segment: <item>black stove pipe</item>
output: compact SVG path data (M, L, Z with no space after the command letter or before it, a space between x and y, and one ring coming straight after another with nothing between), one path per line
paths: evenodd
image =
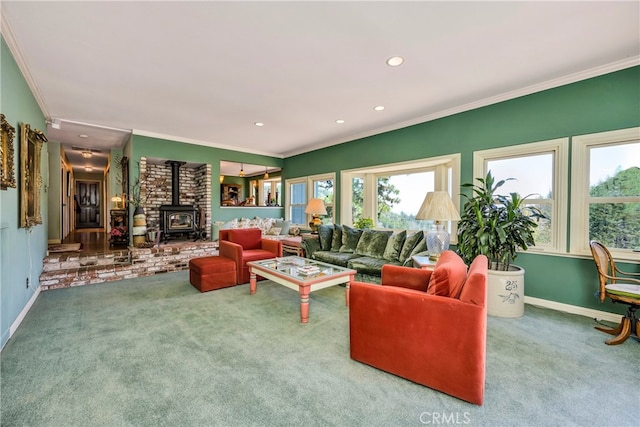
M168 160L164 163L171 166L172 184L171 182L172 194L172 205L176 206L180 206L180 187L179 168L183 165L187 163L179 161L172 160Z

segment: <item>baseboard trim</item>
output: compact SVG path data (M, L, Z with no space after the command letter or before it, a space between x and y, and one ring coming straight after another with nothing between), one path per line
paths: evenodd
M584 316L608 321L618 324L622 316L621 314L607 312L557 302L538 298L525 296L525 303L555 310Z
M36 290L16 319L10 327L9 331L9 335L1 348L4 348L4 345L9 341L16 331L20 325L35 302L41 291L41 287L39 285Z

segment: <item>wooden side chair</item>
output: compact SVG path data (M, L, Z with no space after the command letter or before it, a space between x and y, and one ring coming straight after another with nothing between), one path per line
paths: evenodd
M636 315L635 311L640 307L640 273L632 273L621 271L616 265L608 249L602 244L596 241L590 241L590 247L597 269L599 276L599 294L600 302L604 302L607 297L615 303L622 303L629 306L627 312L622 318L621 322L616 328L596 327L596 329L612 335L616 336L604 342L609 345L615 345L623 343L633 332L637 338L640 331L640 320Z

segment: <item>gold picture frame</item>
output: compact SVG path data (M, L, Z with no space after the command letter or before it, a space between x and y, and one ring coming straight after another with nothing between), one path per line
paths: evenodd
M16 188L16 180L14 168L14 149L13 140L15 136L15 128L8 123L4 114L0 114L1 129L0 162L0 189L5 190L9 188Z
M41 151L43 143L48 140L41 131L35 129L31 129L30 124L21 124L20 155L20 190L21 198L20 221L20 227L29 228L38 224L42 224L42 219L40 209L40 194L43 181L40 170L41 164Z

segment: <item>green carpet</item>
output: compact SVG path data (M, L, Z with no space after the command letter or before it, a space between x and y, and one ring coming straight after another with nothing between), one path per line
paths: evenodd
M342 286L311 293L310 324L299 323L299 298L296 292L268 281L259 283L257 295L249 295L248 284L202 294L189 285L187 271L103 284L43 292L1 354L1 426L283 426L408 426L433 425L514 426L633 426L640 420L640 401L638 392L640 347L634 339L614 348L604 345L605 334L594 330L591 319L528 306L525 317L518 319L489 318L487 373L485 404L481 408L349 359L348 314Z

